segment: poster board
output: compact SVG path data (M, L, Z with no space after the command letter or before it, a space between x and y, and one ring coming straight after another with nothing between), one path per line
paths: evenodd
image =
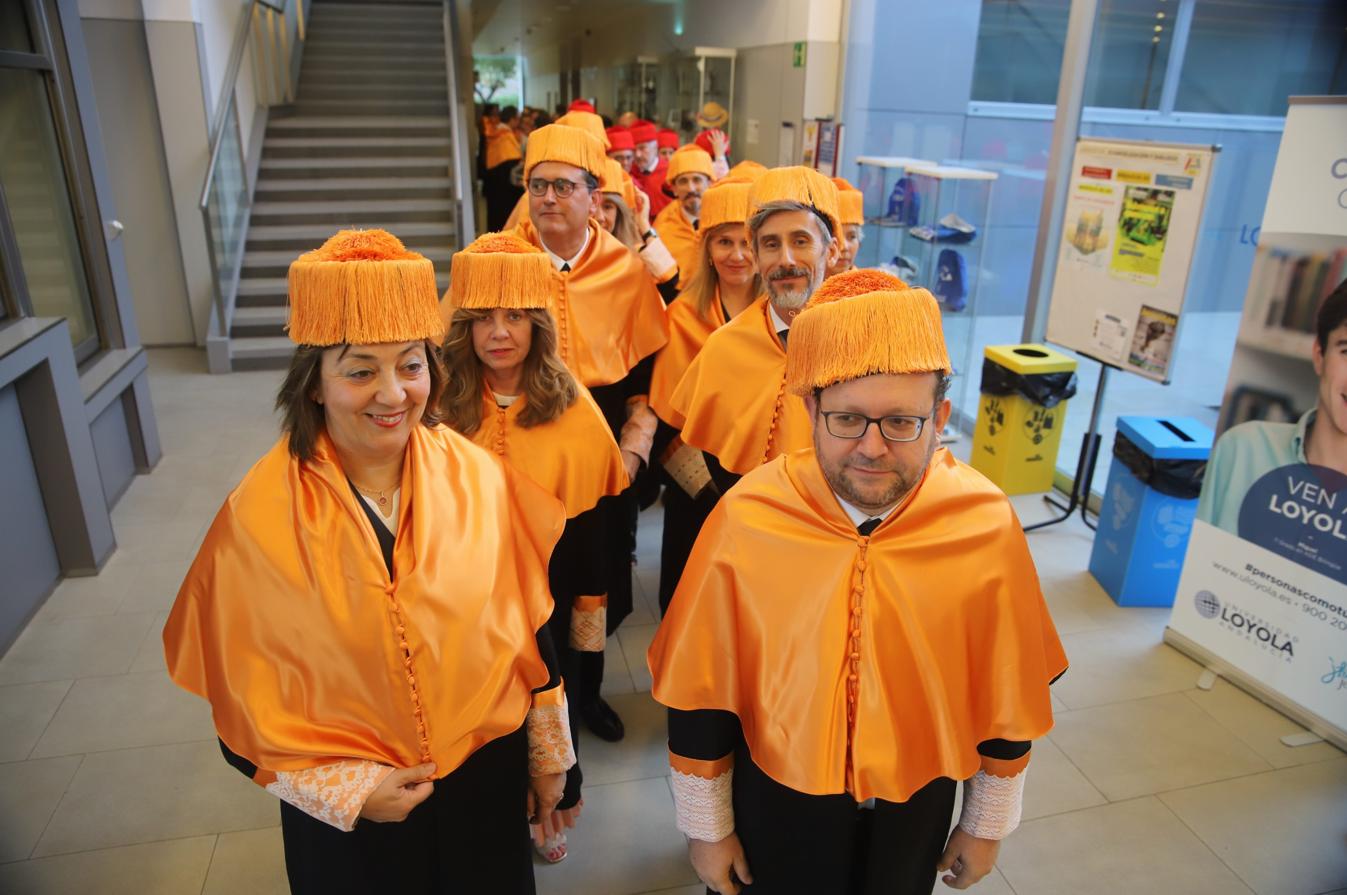
M1047 322L1046 340L1115 367L1160 382L1169 382L1188 280L1216 149L1209 146L1081 138L1076 145Z
M1165 640L1341 748L1347 748L1347 452L1315 437L1321 426L1332 425L1334 390L1321 387L1342 374L1347 358L1333 357L1319 365L1315 360L1319 320L1329 321L1344 308L1340 285L1347 276L1347 209L1347 161L1342 150L1347 133L1347 97L1292 101L1282 136L1221 413L1219 433L1208 466ZM1329 353L1347 329L1341 323L1329 333Z

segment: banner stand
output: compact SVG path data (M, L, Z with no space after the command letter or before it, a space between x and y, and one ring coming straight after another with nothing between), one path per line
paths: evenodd
M1064 522L1070 518L1079 506L1082 522L1093 531L1098 526L1088 518L1089 489L1093 478L1100 448L1101 438L1099 427L1104 395L1111 366L1101 362L1100 371L1089 423L1083 439L1068 503L1063 505L1050 494L1044 496L1045 502L1065 512L1061 516L1024 527L1025 533Z
M1175 630L1172 625L1165 628L1163 639L1166 643L1221 677L1225 678L1308 730L1317 737L1347 752L1347 736L1330 722L1316 713L1293 701L1277 690L1264 684L1255 676L1248 674L1198 643ZM1296 735L1298 744L1302 744L1300 735ZM1304 740L1303 744L1309 744L1316 740Z

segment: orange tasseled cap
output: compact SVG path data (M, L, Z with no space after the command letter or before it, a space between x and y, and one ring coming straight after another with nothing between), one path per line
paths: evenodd
M486 233L451 258L450 302L455 309L488 309L505 308L520 309L549 308L559 287L559 279L550 259L546 253L512 232Z

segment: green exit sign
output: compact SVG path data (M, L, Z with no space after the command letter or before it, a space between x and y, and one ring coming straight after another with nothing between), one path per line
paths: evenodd
M806 44L803 42L796 42L793 46L793 67L797 68L801 68L805 66L806 56Z

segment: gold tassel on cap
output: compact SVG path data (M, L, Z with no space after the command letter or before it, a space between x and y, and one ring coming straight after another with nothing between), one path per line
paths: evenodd
M464 249L452 256L451 269L450 302L455 309L547 309L560 285L557 274L547 253L510 232L484 234Z
M714 180L714 170L712 158L704 149L694 144L690 144L678 148L669 160L665 181L671 185L675 184L678 177L688 174L702 174L710 180Z
M620 196L634 214L636 206L635 186L629 175L616 160L609 158L605 163L603 174L600 178L600 191Z
M400 240L385 230L341 230L316 250L301 254L288 268L289 321L287 328L289 337L300 345L321 345L397 343L427 339L438 342L445 332L438 310L438 293L432 261L405 248Z
M567 112L555 119L554 124L573 127L586 131L601 142L605 151L611 148L611 143L601 117L594 113L581 110Z
M838 190L839 196L839 215L843 225L855 225L859 226L864 224L863 207L863 194L845 179L840 177L835 177L831 180Z
M883 270L856 268L828 277L811 296L811 303L822 303L830 300L864 294L869 292L900 291L912 288L896 276Z
M801 397L821 388L870 375L936 372L948 373L951 367L944 339L939 307L933 295L925 289L909 289L901 291L885 291L819 300L817 292L792 324L787 352L786 387Z
M791 166L770 169L754 182L750 195L750 209L754 213L764 205L780 201L791 201L812 207L830 222L834 238L840 237L841 224L838 207L838 192L831 180L813 168L802 166Z
M748 178L729 175L715 183L703 194L698 227L698 238L703 239L705 235L720 225L731 223L743 224L748 218L748 196L753 181Z
M751 160L744 160L729 168L726 176L742 177L747 178L751 181L755 181L767 172L768 168L761 164Z
M529 176L536 165L543 162L555 162L568 164L586 171L596 178L601 176L607 158L603 143L597 138L585 130L560 124L551 124L533 131L528 138L525 157L525 178Z

